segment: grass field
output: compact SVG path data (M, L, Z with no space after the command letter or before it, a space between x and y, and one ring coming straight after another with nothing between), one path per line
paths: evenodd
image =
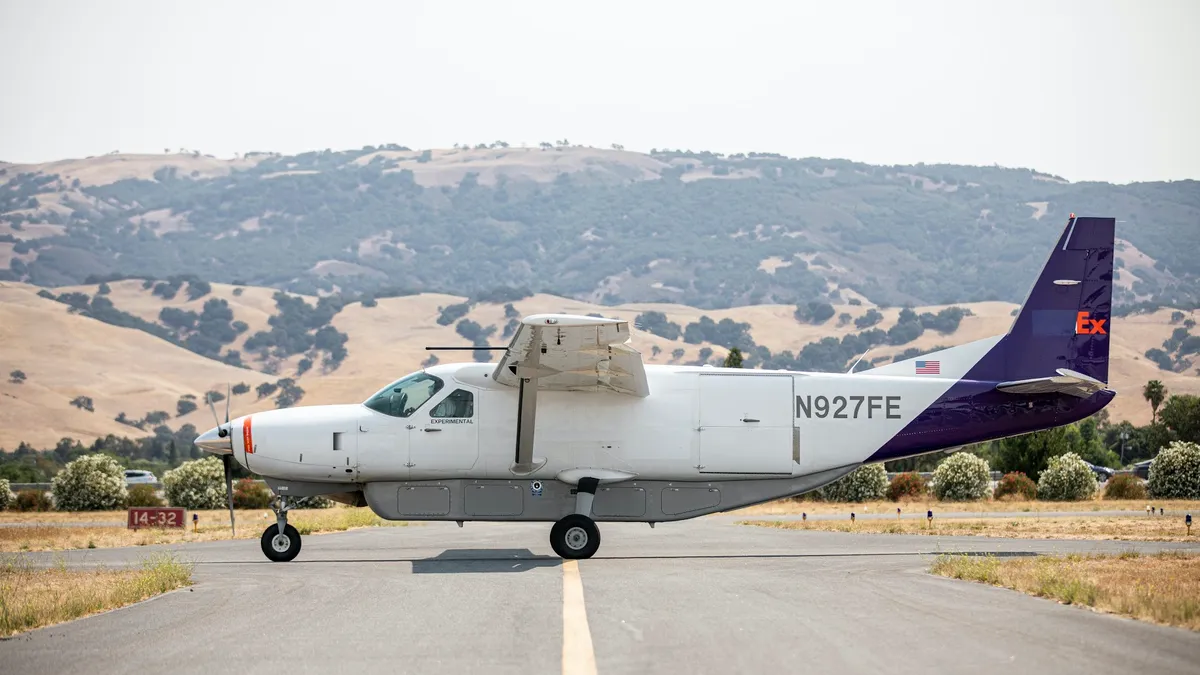
M20 556L0 557L0 637L97 613L137 602L191 584L192 567L169 555L160 554L149 558L136 567L125 569L71 570L62 565L50 568L35 568Z
M19 522L31 525L20 527L0 527L0 552L42 551L148 545L232 539L227 511L196 511L200 517L198 531L192 532L191 511L187 513L187 527L183 529L152 529L130 530L123 526L103 527L78 526L70 523L125 522L126 511L72 513L51 512L41 513L3 513L0 522ZM390 526L406 526L408 522L384 520L375 515L369 508L336 507L328 509L291 510L288 522L303 535L334 532L363 527ZM266 527L275 522L274 514L268 510L236 511L236 539L258 539Z
M737 524L780 529L882 534L909 534L939 536L980 536L1013 538L1157 541L1200 541L1200 527L1194 527L1189 536L1182 518L1161 516L1075 517L968 518L944 519L934 518L932 526L923 519L879 519L850 521L848 515L845 520L810 520L806 521L740 520Z
M997 585L1038 596L1158 623L1200 631L1200 555L1169 553L1146 555L1126 553L1118 555L1107 555L1051 557L1043 556L1031 559L1020 559L954 555L940 556L930 570L942 576Z
M851 511L857 514L872 513L895 514L898 507L905 513L922 513L932 509L936 515L942 512L966 512L970 513L1021 512L1037 513L1071 511L1087 512L1092 511L1126 511L1144 513L1148 504L1156 510L1161 507L1168 513L1191 513L1200 519L1200 500L1105 500L1097 499L1075 502L1059 502L1016 500L993 500L973 502L941 502L933 500L920 500L896 502L880 501L861 503L839 503L785 499L731 511L736 515L798 515L802 513L815 514L844 514L848 518Z

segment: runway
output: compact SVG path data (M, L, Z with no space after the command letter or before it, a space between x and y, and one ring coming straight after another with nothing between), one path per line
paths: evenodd
M657 526L601 523L602 545L596 558L566 565L549 551L548 524L434 523L404 528L378 528L306 537L298 560L284 564L267 563L255 541L212 542L177 546L77 551L61 554L72 566L113 565L136 561L156 549L176 550L196 563L194 586L131 607L36 631L0 643L0 661L10 673L114 672L193 673L229 672L590 673L696 672L933 673L1196 673L1200 635L1067 606L1003 589L931 576L926 571L937 552L970 551L1011 555L1177 549L1200 552L1199 545L855 534L772 530L735 525L729 518L713 517ZM29 554L48 563L55 554Z

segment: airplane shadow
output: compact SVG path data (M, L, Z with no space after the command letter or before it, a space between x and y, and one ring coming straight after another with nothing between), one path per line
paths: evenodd
M417 574L495 573L516 573L544 567L559 567L563 560L555 556L536 555L527 549L448 549L432 558L412 560L412 573Z
M564 561L556 556L535 555L528 549L448 549L433 558L412 558L295 560L288 565L411 563L413 574L500 573L517 573L533 569L560 566ZM782 554L700 554L625 556L598 556L588 562L643 560L722 560L852 558L931 556L947 554L969 557L1035 557L1042 554L1035 551L887 551L873 552L794 553ZM194 564L203 565L277 564L266 560L251 561L202 561Z

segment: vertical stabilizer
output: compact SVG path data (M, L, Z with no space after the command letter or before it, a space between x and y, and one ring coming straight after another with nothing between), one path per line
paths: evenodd
M1111 332L1111 315L1115 228L1115 218L1075 217L1073 213L1004 341L1005 379L1016 380L1053 376L1061 368L1107 383Z

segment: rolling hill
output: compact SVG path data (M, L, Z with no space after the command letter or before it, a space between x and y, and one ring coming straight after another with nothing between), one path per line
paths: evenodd
M842 160L664 150L645 153L550 144L524 149L493 145L418 151L395 145L299 154L251 153L228 161L200 154L118 155L0 167L0 279L57 287L103 279L190 276L209 282L272 287L299 293L388 294L418 292L478 296L498 287L522 288L599 304L658 302L716 309L763 304L796 304L818 299L841 305L856 297L891 306L1019 300L1069 212L1116 216L1120 240L1118 305L1200 307L1200 261L1187 253L1200 245L1200 183L1076 184L1029 169L943 165L876 166Z
M207 294L193 299L185 292L166 299L140 279L107 283L107 294L96 284L44 289L18 282L0 282L0 373L20 370L27 375L23 383L0 381L0 448L13 449L21 440L45 448L64 436L89 442L108 433L131 436L149 432L113 420L120 413L137 420L154 411L167 411L172 429L187 424L206 429L212 416L202 403L206 391L224 392L227 384L249 384L250 392L232 398L234 414L275 408L273 396L259 397L253 390L260 385L292 377L304 392L300 405L363 400L392 379L419 368L430 355L423 347L471 345L455 328L464 319L495 330L489 341L502 344L501 333L508 319L504 302L471 302L464 296L424 293L346 304L329 322L346 337L346 357L332 370L316 365L299 375L301 360L314 356L311 352L263 360L245 359L253 368L237 367L203 356L143 330L106 324L45 295L83 294L107 298L116 309L160 328L164 308L197 312L214 299L226 302L235 320L248 326L228 346L241 350L250 336L271 326L271 317L278 316L274 288L212 284ZM900 320L900 308L879 308L868 301L834 305L834 314L850 316L816 325L797 321L793 305L764 304L716 310L664 303L633 303L605 306L575 299L537 293L510 303L519 316L543 312L596 313L632 321L647 312L659 312L681 328L707 318L748 323L751 340L777 354L785 350L798 353L810 342L860 332L853 322L874 309L883 317L873 328L890 329ZM1167 309L1113 319L1112 384L1119 396L1109 408L1112 418L1148 423L1150 410L1139 393L1146 380L1159 379L1174 393L1200 393L1200 379L1191 368L1179 373L1161 370L1143 354L1168 339L1185 319L1200 319L1200 311L1176 316ZM875 347L867 359L880 363L906 350L924 350L961 343L1007 331L1016 304L994 301L958 305L971 311L948 335L930 329L906 344ZM727 349L709 342L692 344L680 339L667 339L640 329L634 332L634 345L649 363L689 363L701 358L703 348L711 350L710 360L723 357ZM444 325L438 321L446 308L466 302L470 305L465 314ZM178 416L175 405L186 395L195 396L201 408ZM472 359L471 352L443 352L437 355L443 362ZM92 399L93 413L70 404L80 395ZM943 310L941 305L913 308L919 313ZM304 296L305 304L316 307L318 297Z

